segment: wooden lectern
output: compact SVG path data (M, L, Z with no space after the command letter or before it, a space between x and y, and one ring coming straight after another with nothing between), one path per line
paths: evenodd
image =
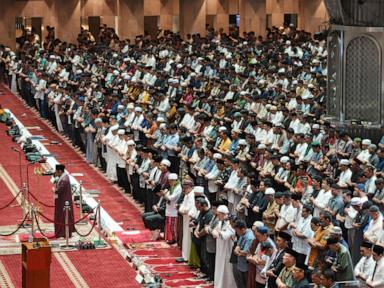
M46 239L34 239L34 242L31 243L27 242L22 242L22 288L50 288L50 275L51 253L51 247Z

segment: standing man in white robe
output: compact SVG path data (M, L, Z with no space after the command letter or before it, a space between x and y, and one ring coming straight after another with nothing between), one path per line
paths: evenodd
M183 180L182 187L184 195L183 201L179 207L179 211L183 217L183 228L182 251L182 256L185 262L189 260L191 244L192 235L191 234L190 225L191 217L196 214L195 200L195 196L193 188L193 182L190 180Z
M216 239L216 250L221 252L216 253L215 260L215 265L214 288L231 288L236 287L236 285L232 271L232 265L230 261L232 250L234 244L233 239L235 236L235 231L232 227L228 219L229 211L227 207L221 204L217 209L219 223L216 227L212 232L212 236Z

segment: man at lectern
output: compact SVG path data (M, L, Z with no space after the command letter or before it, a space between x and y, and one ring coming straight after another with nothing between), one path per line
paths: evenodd
M74 214L72 196L70 181L68 174L65 171L65 166L60 164L59 163L56 167L54 182L55 204L54 224L55 230L55 234L56 238L65 237L65 216L66 218L65 204L68 200L69 205L68 218L69 238L75 230L74 223Z

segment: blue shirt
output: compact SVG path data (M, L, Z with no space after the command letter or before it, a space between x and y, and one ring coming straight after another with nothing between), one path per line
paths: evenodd
M239 240L238 240L237 244L242 252L248 253L251 246L255 238L253 231L251 229L247 229L244 235L240 236ZM247 272L248 270L248 263L245 256L238 256L237 269L242 272Z

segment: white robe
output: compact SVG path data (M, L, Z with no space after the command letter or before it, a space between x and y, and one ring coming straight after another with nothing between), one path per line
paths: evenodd
M179 209L179 212L183 214L183 227L182 252L182 256L186 262L187 261L189 260L190 249L191 247L191 231L189 226L191 218L191 216L195 215L196 211L195 202L195 197L194 192L193 190L186 194L182 202Z
M215 254L215 263L214 288L232 288L236 286L232 270L232 265L230 262L230 258L233 246L233 242L232 237L235 233L228 220L223 223L218 224L220 236L216 240L216 251L221 252Z

